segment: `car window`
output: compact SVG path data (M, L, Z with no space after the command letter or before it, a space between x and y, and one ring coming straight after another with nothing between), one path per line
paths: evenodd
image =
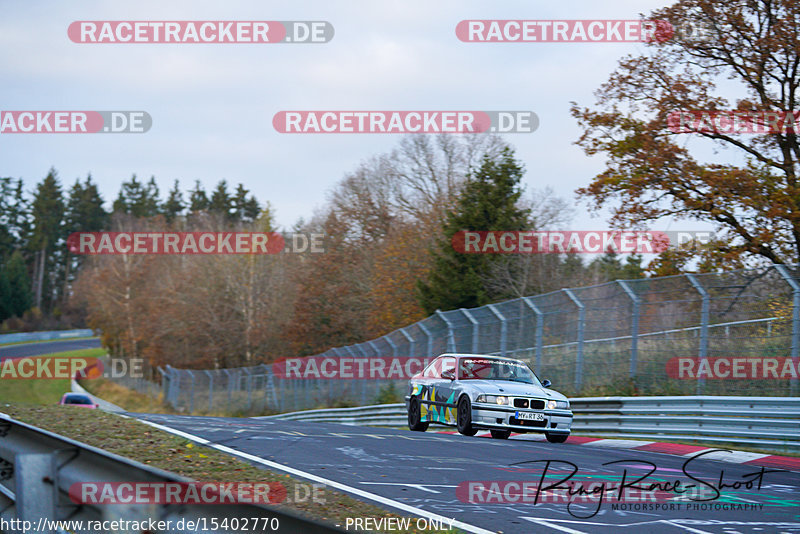
M429 378L440 378L440 366L442 361L442 357L436 359L430 363L423 373L423 376Z
M441 359L441 372L439 376L442 377L442 373L446 371L455 371L456 367L456 359L453 357L446 357Z
M83 396L70 396L65 399L64 404L73 404L88 405L92 404L91 400L87 397Z

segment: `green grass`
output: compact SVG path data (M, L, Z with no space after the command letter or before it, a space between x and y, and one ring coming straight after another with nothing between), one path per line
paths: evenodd
M80 340L97 339L97 336L87 336L83 337L72 337L62 338L47 340L39 340L21 341L8 343L4 343L0 344L0 347L7 347L11 346L20 345L40 343L47 343L63 341L71 341Z
M0 379L0 402L14 402L32 404L54 404L58 402L63 394L70 391L70 380L66 379ZM84 358L97 357L105 355L105 349L85 349L31 357L31 359L40 358L47 358L55 356L66 358Z

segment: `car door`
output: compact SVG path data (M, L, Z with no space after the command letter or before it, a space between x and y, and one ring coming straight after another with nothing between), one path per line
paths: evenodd
M443 423L450 424L456 424L456 401L458 381L444 376L445 373L452 373L452 376L457 377L456 372L457 359L452 356L443 356L441 359L439 377L435 387L435 400L436 420Z

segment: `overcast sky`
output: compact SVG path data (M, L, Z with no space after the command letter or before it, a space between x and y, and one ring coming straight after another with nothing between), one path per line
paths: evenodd
M635 19L671 2L649 0L544 2L518 1L340 0L188 2L15 2L0 0L0 110L146 110L154 122L147 134L87 135L0 135L0 176L23 177L29 190L54 166L66 187L91 172L110 207L121 182L135 174L145 180L154 174L163 194L177 177L184 192L199 179L209 191L222 177L232 184L240 182L276 209L278 223L287 228L322 205L334 184L363 160L397 146L400 134L279 135L272 127L272 116L280 110L533 110L541 121L536 133L507 135L527 169L525 184L529 189L552 186L558 195L573 201L575 189L585 185L604 167L602 157L589 158L574 143L581 133L569 113L569 101L592 106L594 90L607 78L624 55L644 51L644 44L606 43L521 43L487 44L459 42L455 34L456 23L465 19ZM335 38L327 44L78 44L69 41L66 28L75 20L326 20L335 28ZM571 228L584 230L609 228L605 218L591 218L580 202ZM657 230L678 229L665 222Z

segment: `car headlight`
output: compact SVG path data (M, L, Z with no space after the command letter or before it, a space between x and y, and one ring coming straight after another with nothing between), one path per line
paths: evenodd
M565 400L549 400L547 404L547 408L551 410L554 409L569 409L569 402Z
M504 405L508 404L508 399L504 396L486 395L482 394L476 398L476 402L496 404L500 405Z

